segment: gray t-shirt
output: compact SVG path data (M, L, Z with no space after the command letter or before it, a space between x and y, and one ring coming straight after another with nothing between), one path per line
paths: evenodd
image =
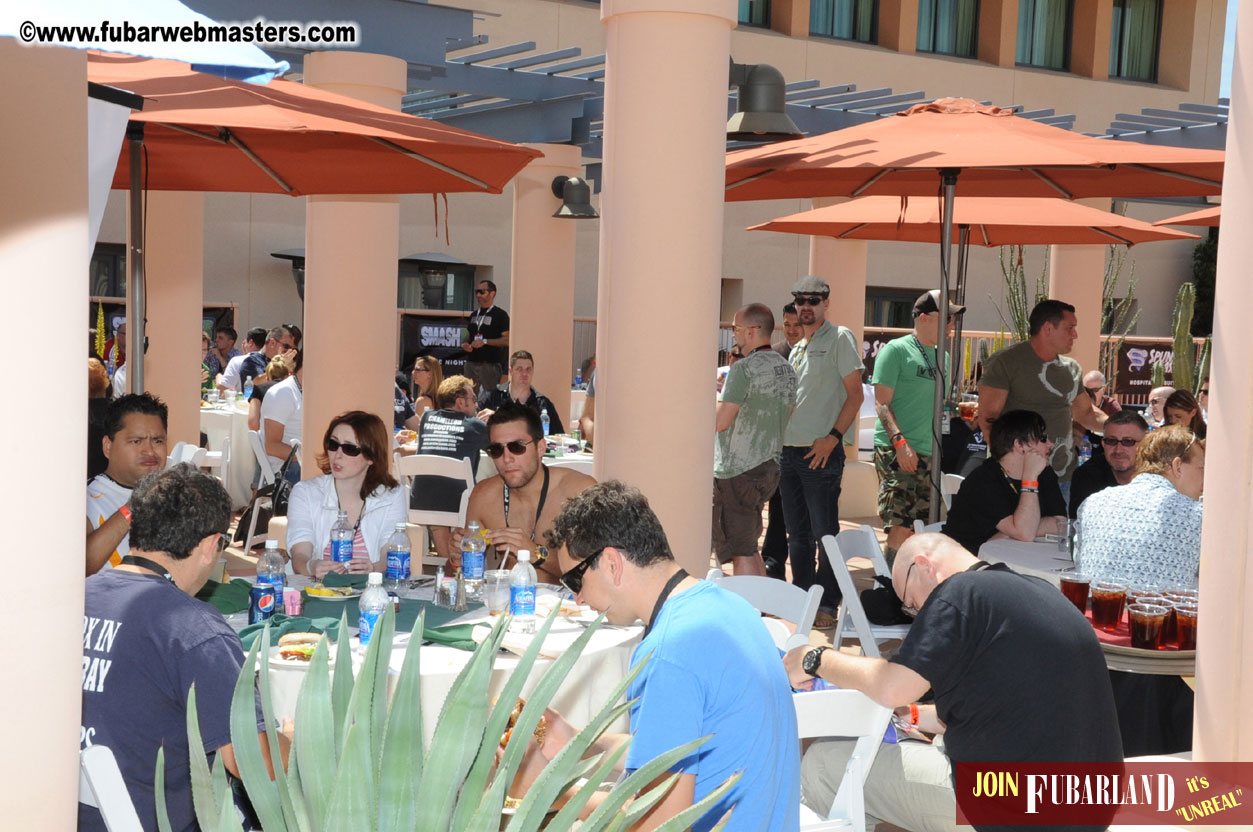
M1026 410L1040 414L1045 420L1049 437L1054 443L1051 464L1060 481L1068 481L1076 466L1076 457L1073 451L1072 417L1071 406L1081 389L1082 370L1078 362L1064 355L1047 362L1040 359L1029 342L1022 342L994 354L985 363L980 385L1009 391L1003 411Z
M716 434L714 473L716 479L727 479L746 472L768 460L777 458L781 451L783 436L797 394L797 375L787 361L771 348L754 352L730 366L719 401L740 405L740 409L730 427Z

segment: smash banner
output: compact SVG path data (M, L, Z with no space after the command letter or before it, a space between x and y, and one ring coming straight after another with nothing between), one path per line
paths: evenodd
M460 348L467 334L467 321L461 317L430 316L403 314L401 325L401 368L410 368L417 356L431 355L439 360L445 377L456 374L463 374L467 353Z
M999 825L1213 825L1232 826L1253 824L1253 763L1198 763L1187 761L1161 761L1149 763L956 763L955 780L958 823L982 826Z

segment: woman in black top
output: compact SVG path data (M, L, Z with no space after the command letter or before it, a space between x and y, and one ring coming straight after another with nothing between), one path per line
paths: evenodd
M990 458L967 476L954 498L943 532L956 540L970 552L977 554L980 547L989 540L1003 537L1030 542L1040 535L1059 532L1066 515L1066 507L1057 478L1049 462L1052 447L1043 417L1031 411L1016 410L1002 414L993 425L989 441Z

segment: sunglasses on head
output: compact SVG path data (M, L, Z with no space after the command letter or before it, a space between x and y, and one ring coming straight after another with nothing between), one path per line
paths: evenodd
M348 443L341 443L332 437L327 440L326 444L326 448L328 452L342 451L346 456L355 457L361 455L363 451L362 447L356 444Z
M527 445L532 444L534 440L516 440L506 443L492 443L487 446L485 450L489 457L494 460L502 457L506 449L513 455L517 456L524 453Z
M603 547L560 576L559 583L576 596L581 593L584 574L593 564L604 551L606 547Z
M1135 448L1138 444L1139 440L1126 437L1119 439L1107 436L1102 438L1102 443L1107 447L1113 448L1119 445L1128 448Z
M796 306L819 306L827 297L823 295L794 295L794 302Z

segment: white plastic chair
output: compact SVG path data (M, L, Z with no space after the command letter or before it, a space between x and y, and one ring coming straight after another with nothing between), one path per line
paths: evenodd
M795 625L795 634L804 636L807 644L820 604L823 589L816 584L807 591L785 581L759 576L726 576L721 569L713 568L706 577L722 587L746 599L761 613L777 617L764 619L777 647L787 650L787 644L793 633L787 630L778 619L783 619Z
M930 524L926 524L921 520L914 520L913 530L915 534L930 533L937 533L942 531L944 523L940 522Z
M260 488L275 483L276 477L264 448L264 444L258 431L248 430L249 443L257 463L260 477L259 482ZM244 541L244 547L245 552L251 552L254 545L264 541L268 533L268 529L262 529L260 534L257 534L257 519L262 507L272 509L272 501L267 498L263 498L254 501L254 508L251 515L248 531Z
M434 476L463 480L466 486L461 495L459 508L456 512L409 509L409 522L420 525L439 525L459 528L464 527L470 494L475 484L473 472L468 458L456 458L422 454L403 456L395 454L396 469L407 491L412 494L412 478L419 476Z
M142 832L142 826L122 777L113 752L106 746L94 745L82 750L80 754L80 773L79 802L98 809L108 832Z
M223 437L221 451L206 451L202 461L203 467L217 470L217 475L225 488L229 481L230 461L230 435Z
M909 624L887 625L872 624L866 615L847 564L848 558L861 557L871 560L877 574L889 575L885 559L869 526L863 526L858 529L845 531L834 537L825 534L822 539L822 545L830 561L842 595L833 642L838 645L845 637L857 637L864 655L878 658L881 654L878 645L882 641L905 638L909 630Z
M943 474L941 481L941 493L946 509L951 510L952 497L958 492L964 480L963 476L956 474Z
M544 464L551 468L568 468L575 470L588 476L593 476L593 463L591 459L572 457L558 457L544 462Z
M264 443L259 431L249 430L248 434L250 446L258 465L260 476L260 485L264 486L275 483L276 474L271 465L268 456L265 451Z
M865 832L864 785L890 720L892 712L858 691L845 689L829 689L793 694L793 701L797 715L799 738L856 738L854 751L848 762L837 793L825 816L802 807L801 832L817 832L821 830L847 829L851 832Z

